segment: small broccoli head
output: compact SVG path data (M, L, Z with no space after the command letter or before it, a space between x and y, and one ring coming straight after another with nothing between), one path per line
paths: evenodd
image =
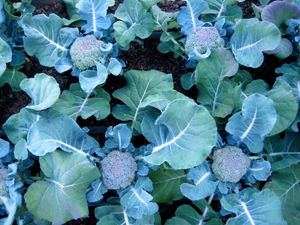
M242 152L243 151L239 148L231 146L229 146L224 148L214 151L212 169L215 175L220 181L227 182L231 182L236 183L245 175L247 171L250 166L250 160L248 156Z
M193 32L188 35L187 38L185 46L187 52L192 52L196 51L201 54L205 54L207 51L207 49L217 48L221 48L224 47L224 41L219 34L217 29L214 27L202 27L196 31Z
M86 35L88 36L79 37L75 40L70 49L70 54L74 67L81 70L85 70L94 66L95 66L101 53L100 48L102 46L103 42L99 40L98 40L92 35Z
M125 188L131 184L135 178L135 174L137 170L137 164L131 154L127 152L125 153L117 151L112 151L103 159L101 163L102 167L102 173L103 181L107 188L110 189L114 189L116 190L121 188Z

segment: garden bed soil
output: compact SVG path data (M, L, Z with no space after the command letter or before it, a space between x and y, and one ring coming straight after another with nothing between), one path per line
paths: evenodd
M194 99L197 97L197 89L194 87L188 92L181 87L180 80L181 75L189 72L185 67L185 61L179 58L175 59L172 54L163 54L158 51L157 46L160 40L150 39L146 39L142 45L133 42L129 50L121 54L121 58L126 62L126 70L134 69L137 70L149 70L153 69L173 74L174 85L175 89ZM30 102L30 98L23 92L13 92L9 86L6 85L0 89L0 123L1 125L12 115L18 112ZM28 61L22 70L28 77L32 77L37 73L45 73L54 77L59 84L62 91L69 89L70 84L78 82L78 78L72 76L69 72L62 74L57 73L54 68L48 68L41 66L36 58L27 56ZM266 55L262 66L257 69L241 68L249 71L257 79L263 79L271 86L275 80L275 69L284 63L288 63L293 61L293 57L286 60L280 60L273 56ZM48 14L55 13L62 17L68 18L64 4L59 1L32 1L36 7L35 14L42 13ZM103 121L97 121L94 117L87 120L78 119L79 125L83 127L112 126L116 125L120 122L111 115ZM176 201L173 205L160 204L160 213L164 222L173 216L177 207L183 203L189 204L189 200ZM127 82L121 77L109 76L104 88L111 94L116 90L124 86ZM64 225L88 225L96 224L97 220L94 216L94 208L90 207L90 217L78 220L72 220ZM182 1L176 1L174 2L168 2L165 4L161 3L160 6L164 11L177 11L185 3ZM254 15L251 5L251 1L246 1L239 4L243 10L245 18L253 17ZM147 141L143 137L139 136L132 140L136 146L141 145ZM91 134L102 144L104 140L104 134ZM111 107L118 103L118 100L112 98ZM213 208L221 207L218 204L213 202ZM112 13L117 7L113 7L109 9ZM118 3L123 2L117 0Z

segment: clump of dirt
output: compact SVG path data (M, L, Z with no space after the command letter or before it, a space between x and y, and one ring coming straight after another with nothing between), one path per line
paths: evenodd
M181 0L176 0L172 1L168 0L162 0L158 5L163 11L170 12L175 12L180 10L180 7L186 5L186 2Z
M5 84L4 86L0 88L0 123L1 127L10 116L18 112L24 107L30 103L30 98L23 92L13 92L9 85Z
M61 17L68 18L68 15L64 4L63 1L57 0L42 0L44 1L38 0L33 0L32 3L36 8L34 12L34 14L44 14L48 15L52 13L54 13Z

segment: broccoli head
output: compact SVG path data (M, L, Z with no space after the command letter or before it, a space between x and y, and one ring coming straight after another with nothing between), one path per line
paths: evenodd
M215 175L220 181L227 182L231 182L236 183L245 175L247 171L250 166L250 160L248 156L242 152L243 151L239 148L231 146L227 146L227 147L214 151L212 169Z
M188 35L187 38L185 46L187 52L191 52L196 51L201 54L205 54L207 51L207 49L217 48L221 48L224 47L224 41L219 34L218 30L214 27L202 27L196 31L193 32Z
M98 40L92 35L86 35L88 36L79 37L75 40L70 49L70 54L74 67L75 67L81 70L85 70L94 66L95 66L101 53L100 47L102 46L103 42L99 40Z
M131 154L127 152L125 153L118 151L112 151L103 159L101 163L102 167L102 175L103 181L107 188L110 189L114 189L116 190L121 188L125 188L131 184L135 178L135 174L137 170L137 164Z

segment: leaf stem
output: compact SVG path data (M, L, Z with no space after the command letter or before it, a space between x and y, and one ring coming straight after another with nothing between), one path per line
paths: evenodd
M202 219L200 220L199 225L203 225L204 221L209 209L209 205L210 205L213 199L214 195L213 193L209 198L206 206L204 210L202 215Z

